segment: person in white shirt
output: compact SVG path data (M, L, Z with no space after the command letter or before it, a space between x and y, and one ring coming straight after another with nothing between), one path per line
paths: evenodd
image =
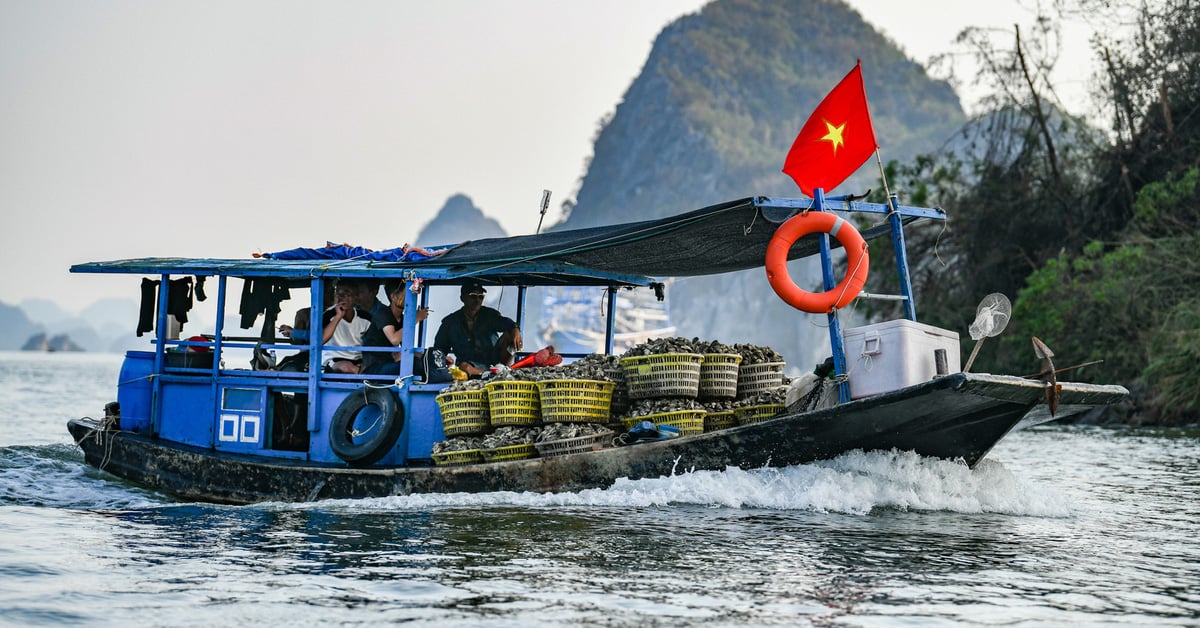
M323 344L340 347L363 346L363 335L370 326L369 316L356 308L355 301L359 292L358 286L349 281L339 281L335 291L334 306L325 312L323 319ZM323 350L324 367L328 372L355 374L362 373L362 355L361 351L343 350Z

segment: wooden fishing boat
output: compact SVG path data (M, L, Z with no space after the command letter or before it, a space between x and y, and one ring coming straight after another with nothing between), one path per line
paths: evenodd
M834 300L828 316L835 376L847 374L846 337L860 340L866 328L843 331L836 311L859 293L854 263L841 284L834 284L830 232L840 243L859 233L842 219L811 221L829 212L868 212L887 216L885 223L861 233L864 239L890 234L894 241L908 323L916 321L902 236L904 221L945 218L941 210L865 202L819 195L814 199L745 198L658 220L553 233L466 242L435 251L298 251L255 260L155 258L79 264L71 272L151 275L143 284L155 305L153 350L127 354L117 392L119 404L105 420L75 419L67 425L89 464L126 480L188 499L229 503L375 497L431 492L562 491L607 487L620 478L640 479L693 471L803 464L855 450L904 450L976 465L996 443L1017 426L1051 418L1051 412L1030 413L1049 402L1060 414L1116 402L1129 394L1120 386L1061 382L1018 377L960 372L957 334L938 338L938 350L900 354L900 373L883 372L855 390L853 380L838 383L838 403L818 410L797 402L764 420L703 433L543 457L444 466L434 463L433 446L446 438L437 397L450 384L425 381L414 373L415 358L425 344L425 324L415 320L431 289L474 281L517 289L517 322L522 322L525 292L547 286L590 286L603 291L608 304L607 351L612 353L613 305L617 289L661 291L663 278L723 273L766 266L776 291L792 300L782 262L815 254L822 256L827 292L815 296ZM308 290L312 329L319 329L327 280L340 278L401 279L417 298L406 300L400 376L342 375L322 372L322 351L372 348L322 346L318 338L308 341L307 372L278 371L256 361L248 368L229 368L226 357L236 351L293 351L298 346L276 338L271 297L259 337L245 338L226 332L225 310L234 282L241 281L243 304L255 294L278 295L285 290ZM216 279L217 321L214 335L180 340L172 337L169 319L183 280Z

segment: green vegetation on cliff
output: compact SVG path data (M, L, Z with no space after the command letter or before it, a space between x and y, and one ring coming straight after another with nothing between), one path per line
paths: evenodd
M1102 99L1113 115L1111 140L1051 108L1053 89L1044 79L1054 60L1014 33L1009 47L978 46L999 85L1023 85L996 91L994 111L965 127L966 150L918 159L891 172L920 192L917 204L931 200L952 210L950 226L914 229L909 240L918 247L936 245L941 263L920 263L913 273L924 320L960 330L976 299L995 290L1016 297L1012 323L1000 344L979 359L979 369L1027 373L1032 355L1029 336L1038 336L1056 350L1059 367L1101 359L1104 363L1069 373L1073 379L1126 383L1135 392L1134 404L1120 420L1169 424L1197 422L1200 410L1200 238L1200 66L1193 57L1200 46L1200 13L1190 0L1172 0L1137 7L1138 24L1131 39L1100 38L1095 46L1104 63ZM1091 11L1104 18L1110 5L1081 0L1064 8ZM1034 40L1053 30L1053 16L1048 16ZM875 274L875 282L888 283L888 272ZM877 255L883 267L888 256Z

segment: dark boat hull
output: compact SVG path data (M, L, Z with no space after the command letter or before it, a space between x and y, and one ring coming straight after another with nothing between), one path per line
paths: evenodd
M608 487L619 478L636 479L658 477L686 471L787 466L831 458L851 450L902 450L936 458L959 459L973 467L1045 397L1041 383L1017 378L959 373L886 394L812 412L780 416L765 422L700 435L551 458L449 467L350 468L346 466L233 455L177 444L122 431L107 431L86 420L71 420L67 426L91 465L130 481L187 499L227 503L377 497L422 493L513 491L552 492ZM1062 403L1078 406L1111 404L1128 394L1123 387L1064 383Z

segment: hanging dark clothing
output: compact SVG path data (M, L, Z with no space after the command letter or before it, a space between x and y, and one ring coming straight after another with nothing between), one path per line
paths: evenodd
M188 321L188 313L193 307L192 285L193 281L191 277L185 277L180 279L171 280L169 285L167 310L181 325Z
M161 293L161 281L143 278L141 286L141 299L137 332L137 336L141 337L144 333L153 331L156 325L158 301ZM173 316L181 325L188 321L188 313L193 306L192 277L186 277L170 281L167 303L167 313Z
M147 278L143 278L141 285L141 300L136 335L140 337L147 332L153 331L155 323L157 306L158 288L160 281Z
M264 338L269 332L273 337L273 331L276 318L280 310L279 304L290 297L290 291L286 286L273 279L255 279L245 278L239 308L239 314L241 318L241 328L246 329L253 327L259 315L264 313Z

